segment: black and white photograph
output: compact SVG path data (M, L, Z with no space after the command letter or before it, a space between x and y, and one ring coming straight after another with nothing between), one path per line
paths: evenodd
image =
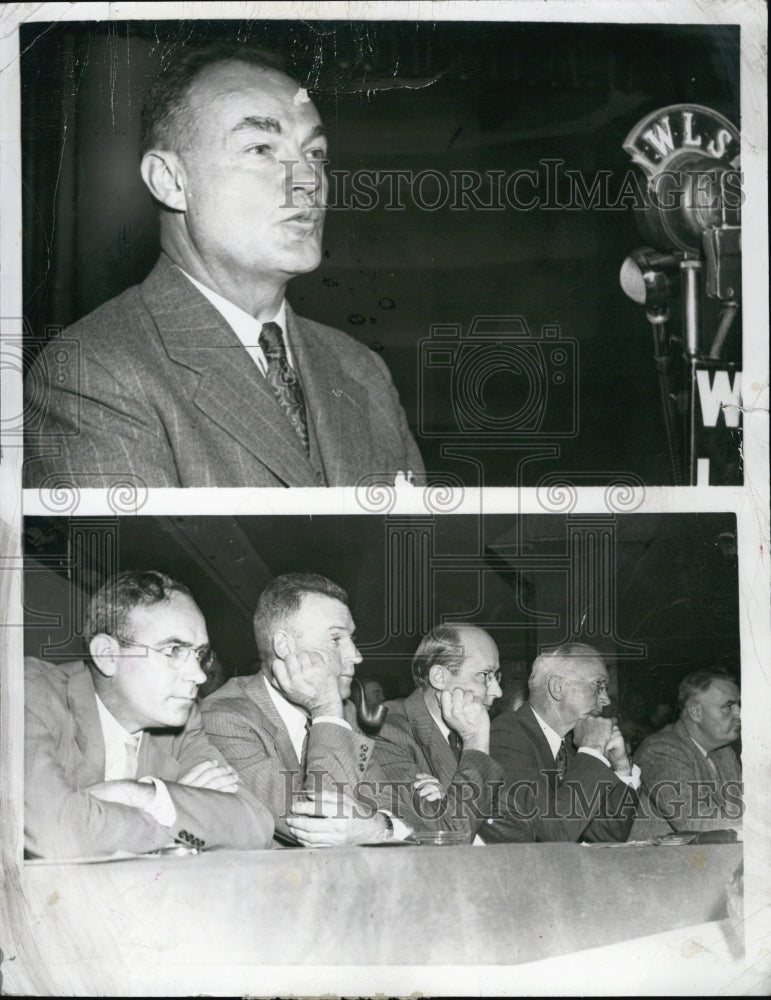
M0 16L0 996L767 996L771 990L771 620L768 376L767 13L763 0L427 0L384 3L18 3Z
M734 515L623 515L456 516L34 517L25 519L26 672L25 846L35 884L51 860L120 855L110 882L129 910L155 900L146 914L158 946L184 963L255 964L381 965L522 964L591 949L713 921L723 936L712 941L729 958L738 945L743 882L740 660L736 523ZM124 798L123 745L113 754L96 741L104 706L141 738L132 773L163 781L178 815L171 832ZM94 911L89 960L113 962L115 927ZM149 961L136 983L163 984L164 961ZM80 897L62 890L61 911L83 914ZM202 914L199 922L167 919L188 904ZM238 992L239 975L222 971L222 992ZM473 844L457 867L441 853ZM85 891L96 892L105 868L97 865ZM434 932L458 902L464 916ZM209 757L211 774L199 778L194 761Z
M108 487L122 477L147 487L354 486L364 480L444 481L466 487L539 486L556 474L578 484L603 484L625 475L638 485L740 485L742 351L740 81L740 26L378 21L110 21L22 24L21 79L25 352L27 375L25 487ZM190 79L199 83L184 118L173 102ZM282 328L276 348L250 319ZM248 114L263 103L276 113ZM282 363L293 384L279 381Z

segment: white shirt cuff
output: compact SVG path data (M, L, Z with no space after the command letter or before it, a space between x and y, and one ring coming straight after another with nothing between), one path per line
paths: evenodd
M631 775L622 775L616 772L617 777L635 790L639 789L641 782L641 772L639 766L633 763L632 767L632 771Z
M139 779L141 783L150 783L154 784L155 794L153 800L144 810L163 827L171 827L176 821L176 808L165 784L162 780L149 776Z
M350 731L352 728L348 722L344 718L325 716L317 716L312 721L311 726L321 722L329 722L347 729Z
M392 839L398 841L402 841L412 834L412 829L405 824L402 820L395 816L388 810L377 810L389 817L393 826L393 835Z

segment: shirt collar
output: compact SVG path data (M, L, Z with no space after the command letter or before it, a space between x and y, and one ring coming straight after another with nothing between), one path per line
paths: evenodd
M95 695L101 728L106 746L123 745L134 742L138 748L141 742L142 730L135 734L130 733L123 727L106 707L98 695Z
M269 695L281 719L285 725L299 760L302 755L302 749L306 733L306 723L308 718L307 714L290 702L269 682L268 677L263 677Z
M259 337L263 324L241 308L206 286L176 265L181 272L207 299L222 316L264 372L266 368L263 352L259 346ZM275 315L269 321L277 323L282 328L289 365L294 366L287 330L286 315L286 300L282 299L281 305Z
M563 738L547 723L546 723L533 708L531 704L531 709L536 720L546 738L553 756L556 760L557 754L563 742Z

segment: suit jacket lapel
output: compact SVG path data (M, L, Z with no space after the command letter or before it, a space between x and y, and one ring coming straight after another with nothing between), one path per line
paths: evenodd
M74 671L68 680L67 691L68 704L75 724L75 741L83 756L83 767L78 772L78 784L83 787L104 781L105 769L105 747L96 702L96 695L88 668L81 662L81 669Z
M367 413L367 389L344 372L337 351L333 352L323 341L323 331L318 325L295 315L287 304L287 322L295 366L300 378L305 396L309 420L312 424L328 485L348 482L363 468L372 468L373 472L382 471L373 467L368 445L369 437L358 432Z
M424 701L422 689L418 688L405 701L405 711L416 739L428 761L433 775L446 787L450 784L459 764L448 742L433 719Z
M142 287L142 296L155 321L159 335L171 360L197 373L200 377L193 399L197 407L288 485L316 486L317 480L299 438L280 409L271 390L231 328L219 313L164 254Z
M247 683L246 692L259 708L264 720L264 728L273 737L279 758L283 766L288 769L299 769L300 763L286 727L280 717L266 688L267 677L262 669Z

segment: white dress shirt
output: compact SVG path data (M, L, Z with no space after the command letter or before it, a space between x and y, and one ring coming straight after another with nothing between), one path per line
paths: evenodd
M259 344L259 337L264 324L239 307L204 285L181 268L178 270L200 291L225 319L247 351L264 376L267 372L267 364L265 356ZM286 301L283 300L276 314L270 321L276 323L281 327L289 365L293 368L293 359L286 325Z
M270 697L278 713L286 727L298 760L302 760L302 752L305 739L307 714L301 709L289 701L264 677L265 684ZM345 719L328 716L319 716L312 720L311 725L322 722L330 722L343 727L351 731L351 727Z
M131 734L119 723L96 694L96 702L105 748L105 781L126 780L138 780L143 783L150 783L154 785L155 793L153 801L143 809L162 826L169 827L173 825L176 819L176 809L164 782L149 775L137 779L137 758L143 735L142 731L136 734ZM133 768L128 764L127 745L134 747L133 759Z

